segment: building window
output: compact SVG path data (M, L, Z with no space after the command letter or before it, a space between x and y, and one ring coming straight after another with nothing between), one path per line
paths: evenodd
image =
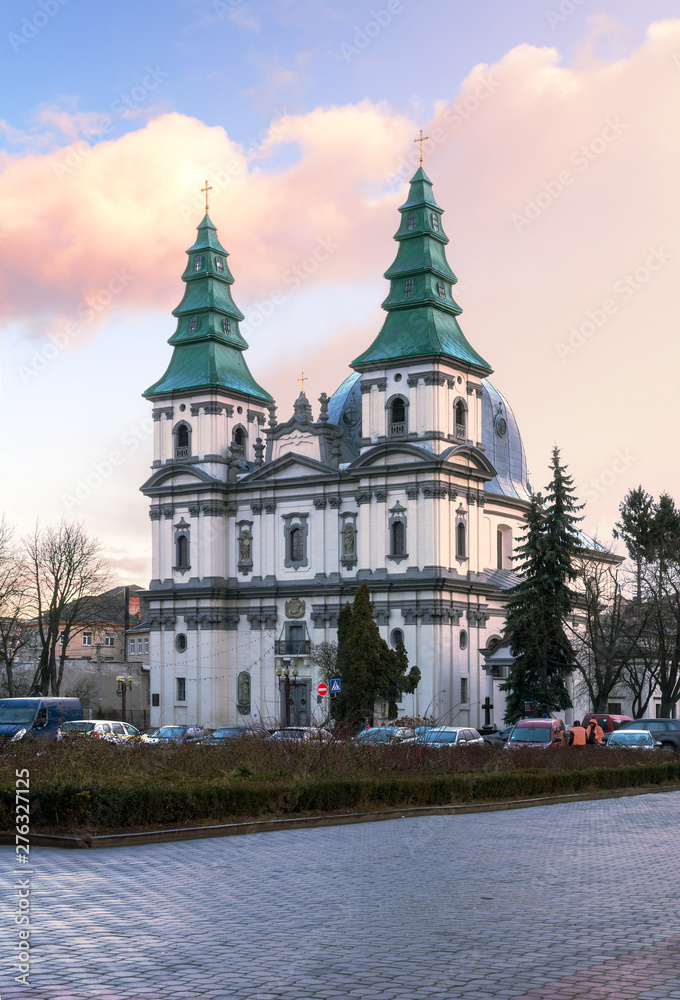
M439 218L436 213L432 213L431 219L432 221L432 227L435 232L438 232L440 227L439 224Z
M503 566L503 532L501 529L497 529L497 568L502 570Z
M622 715L622 703L609 702L607 708L607 713L615 715Z
M246 452L246 447L247 433L242 425L238 425L233 431L232 436L232 440L231 451L233 456L239 458L245 458Z
M82 637L82 646L93 646L93 632L83 632Z
M402 556L406 554L405 535L405 526L404 522L400 520L395 520L391 527L391 556Z
M289 537L290 559L293 562L301 562L304 557L304 539L301 527L296 527L291 529Z
M497 529L496 540L497 569L510 569L512 557L512 531L510 527L501 526Z
M186 702L186 679L183 677L176 677L176 700L179 702Z
M439 281L437 287L439 296L442 300L446 298L446 291L444 283L445 282Z
M412 211L408 213L407 220L407 226L409 231L413 231L416 227L418 222L418 215L416 211Z
M307 545L308 541L308 527L306 515L295 514L284 516L285 548L284 565L288 567L297 568L308 565Z
M189 457L191 452L190 443L190 428L186 423L182 422L175 428L175 459L177 460Z
M137 653L140 654L142 653L142 640L141 638L137 640Z
M195 254L193 260L193 268L196 273L201 270L203 266L203 256L200 254Z
M461 677L460 682L460 700L462 704L467 704L469 699L468 692L468 678L464 677Z
M404 287L404 293L406 297L410 297L413 293L414 289L414 281L411 277L405 280Z
M467 435L466 422L467 411L465 402L461 399L456 401L454 408L454 415L455 437L458 439L465 440Z
M129 642L128 651L129 649L129 654L134 654L135 652L135 640L130 638Z
M389 413L390 418L389 423L389 435L401 435L406 433L406 405L403 397L397 397L391 402Z
M231 320L225 317L222 322L224 333L229 336L231 333Z
M160 697L158 693L152 693L151 697L151 701L152 707L159 707L160 701Z
M459 522L456 526L456 554L457 558L466 558L466 527L463 522Z
M249 715L251 711L251 681L250 674L246 671L241 671L238 676L237 681L237 709L240 715Z
M110 633L105 633L105 646L115 646L115 635Z
M178 634L176 638L176 643L175 643L177 651L181 653L185 652L187 648L187 639L186 635L182 634Z
M194 315L190 317L189 324L189 332L194 332L197 330L198 322L198 317Z
M144 642L144 653L147 654L149 653L149 639L145 637Z
M391 644L395 649L399 643L403 643L404 639L404 632L400 629L394 629L391 634Z
M189 558L189 541L186 534L179 534L176 539L176 568L181 569L187 569L190 567Z
M215 257L215 262L216 270L220 273L224 273L224 259L220 256Z
M459 636L459 645L460 649L466 649L468 644L468 637L466 629L461 629Z

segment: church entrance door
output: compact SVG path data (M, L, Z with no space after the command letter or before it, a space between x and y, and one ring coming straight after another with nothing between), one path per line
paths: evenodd
M289 685L290 726L311 726L310 703L310 689L311 681L307 679L291 678ZM282 678L280 685L281 725L286 726L286 687L285 682Z

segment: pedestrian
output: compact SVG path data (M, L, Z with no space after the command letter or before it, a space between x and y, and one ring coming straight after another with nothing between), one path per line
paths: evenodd
M587 744L601 746L603 741L604 732L602 728L599 724L596 718L591 718L587 731Z
M579 720L575 720L573 725L572 725L569 737L569 746L585 746L587 742L587 736L586 729L581 724Z

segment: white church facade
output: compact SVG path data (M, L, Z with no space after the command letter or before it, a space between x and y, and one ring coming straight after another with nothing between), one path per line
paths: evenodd
M284 684L278 670L297 671L290 689L290 720L302 726L323 721L327 702L316 695L320 677L312 655L314 645L336 639L338 613L363 581L368 584L380 634L393 646L401 638L422 676L415 693L402 696L401 714L437 717L443 724L482 725L486 697L495 705L491 720L501 723L505 698L497 689L508 668L489 654L504 631L504 594L515 581L511 569L513 548L522 530L530 492L523 444L510 406L489 381L493 369L467 342L458 321L461 311L452 294L457 279L447 263L442 213L422 166L413 177L396 236L398 255L385 275L390 281L385 323L372 344L350 364L350 374L331 397L321 394L317 415L303 391L289 420L279 421L274 401L248 369L240 326L243 316L231 297L233 278L213 224L206 213L188 257L169 368L144 395L152 401L155 435L152 475L141 489L150 500L154 575L147 594L149 604L152 725L195 722L209 726L286 723Z

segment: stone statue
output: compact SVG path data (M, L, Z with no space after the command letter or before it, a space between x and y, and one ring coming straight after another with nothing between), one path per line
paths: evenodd
M355 530L353 525L351 522L347 522L343 529L343 552L344 556L355 556Z
M240 559L241 562L251 562L251 538L248 532L244 529L242 529L239 535L238 540Z

